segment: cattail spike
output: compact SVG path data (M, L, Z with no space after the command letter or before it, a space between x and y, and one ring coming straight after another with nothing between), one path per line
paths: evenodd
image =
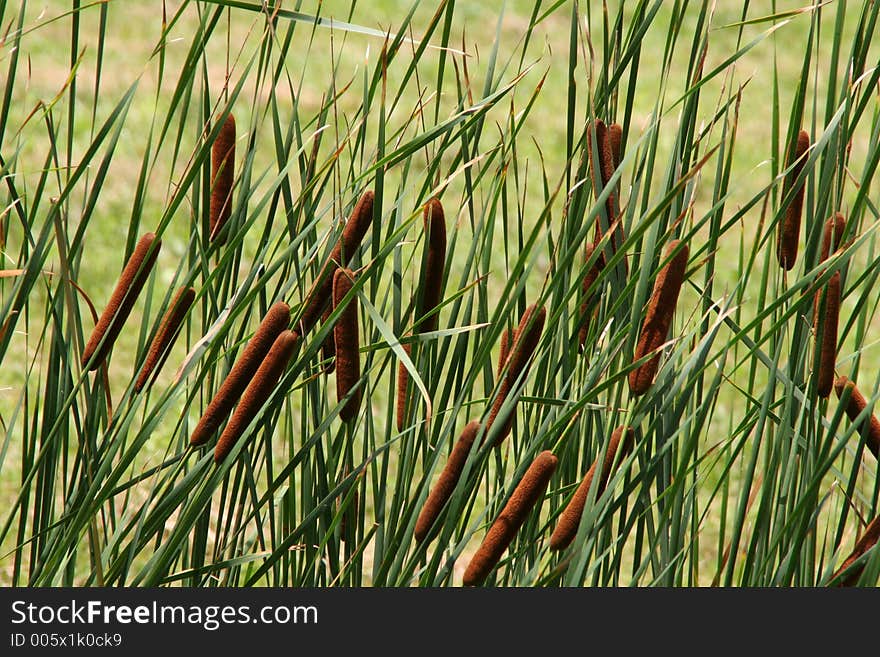
M218 237L231 215L232 203L232 191L234 175L235 157L235 144L236 126L234 116L230 113L226 118L212 146L211 157L211 191L209 213L210 241L216 241L222 244L226 239L225 235Z
M467 424L456 443L443 469L437 482L430 492L417 520L414 532L414 536L417 542L423 542L449 499L461 475L473 444L479 432L481 425L479 421L475 420Z
M342 401L357 385L360 379L359 336L358 308L357 297L352 297L342 311L334 328L334 335L336 351L336 376L338 401ZM336 269L333 279L332 294L334 309L339 307L347 293L353 288L354 273L351 269ZM341 420L350 421L356 417L360 406L361 394L360 389L356 389L340 411Z
M510 347L513 340L513 332L510 328L506 328L502 333L500 340L500 348L497 372L497 376L500 377L508 360Z
M854 382L850 381L846 376L837 377L834 385L835 391L839 399L843 400L847 389L849 392L849 397L845 411L851 422L855 421L868 405L867 401L863 394L859 391ZM880 420L872 413L868 420L866 446L876 459L880 460Z
M680 290L684 280L689 253L688 245L677 240L672 240L666 250L664 258L671 260L658 272L633 359L633 363L659 349L667 339L677 303ZM660 358L659 351L646 362L630 372L628 380L631 394L635 396L644 394L652 385L658 369Z
M832 252L831 248L838 249L841 247L846 226L846 219L841 213L837 212L824 223L823 236L820 255L820 262L824 262Z
M632 448L634 440L634 433L631 427L619 427L613 433L602 461L597 457L584 477L571 500L562 513L550 540L550 546L552 550L561 550L566 548L574 539L577 533L583 512L593 480L596 475L597 468L601 468L600 478L596 485L596 500L606 488L619 448L621 452L620 460L622 461Z
M416 318L421 318L418 328L419 332L437 331L438 316L434 309L441 303L442 287L446 253L446 231L444 211L439 199L433 197L424 208L424 223L426 239L425 269L422 274L423 287ZM432 313L429 317L425 316Z
M490 527L480 547L471 560L464 574L463 583L467 586L474 586L480 584L497 564L504 552L510 544L529 513L542 497L558 462L557 458L551 451L543 451L534 460L513 492L505 507Z
M195 298L195 289L191 287L181 287L176 293L167 309L151 342L146 359L135 383L135 391L140 392L155 373L158 374L162 367L178 334L184 320Z
M141 237L123 269L116 286L87 343L82 356L81 363L84 368L88 365L90 370L95 370L104 362L130 313L154 265L161 246L161 240L151 231Z
M283 331L288 328L290 317L289 306L285 303L279 301L272 305L262 320L256 331L227 375L203 413L190 438L190 445L195 446L202 445L212 437L228 416L253 377L278 336Z
M598 263L596 263L587 271L582 283L582 301L580 307L580 324L578 335L579 350L583 353L587 336L589 331L590 322L597 309L593 307L593 295L587 293L598 278L599 273ZM585 253L584 262L588 262L593 255L595 249L594 245L588 243L585 248Z
M608 137L612 158L613 167L615 170L619 167L621 160L621 150L623 134L622 125L613 122L608 128Z
M368 190L359 199L339 239L321 269L303 303L301 315L296 325L301 335L305 335L318 322L331 298L334 275L338 268L346 266L361 243L371 224L373 215L374 193Z
M396 403L397 429L401 433L406 425L406 415L408 396L409 373L402 360L398 366ZM412 356L412 345L408 343L401 345L408 356Z
M777 231L777 255L780 266L786 270L791 270L796 262L804 195L804 186L803 181L797 185ZM806 161L804 157L810 146L810 135L804 130L800 130L794 147L793 158L787 165L794 163L789 174L786 178L783 189L783 198L788 197L801 172Z
M335 344L333 330L331 329L327 334L322 344L322 359L325 362L323 370L325 374L329 374L333 372L335 367ZM332 312L332 307L328 304L322 315L322 323L326 323Z
M223 461L275 389L297 345L299 337L295 332L285 329L277 337L244 392L240 402L221 435L215 447L214 461L218 464Z
M510 394L517 379L524 373L528 371L531 357L538 345L545 321L546 312L543 306L532 305L528 307L522 316L512 344L507 374L502 381L487 422L487 434L494 423L505 401ZM511 431L514 413L512 408L495 440L495 446L500 445Z
M834 379L834 369L836 361L836 355L839 311L841 292L841 283L840 272L835 272L826 286L824 322L822 322L820 355L817 379L817 394L823 398L827 398L830 394ZM820 292L816 293L816 310L814 327L818 335L819 329L818 317L821 306Z
M877 543L880 538L880 515L869 523L860 539L857 542L853 551L831 578L832 580L837 580L857 559L863 555ZM849 587L856 585L865 567L861 566L856 568L850 573L843 580L838 582L838 585Z

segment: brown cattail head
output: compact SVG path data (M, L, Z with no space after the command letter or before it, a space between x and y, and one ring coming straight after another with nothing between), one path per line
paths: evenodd
M240 402L221 435L215 447L214 460L218 464L222 462L275 389L286 367L296 348L299 337L295 332L285 329L277 337L245 390Z
M481 425L479 421L474 420L466 425L455 445L444 467L436 484L431 490L427 499L418 517L415 528L414 535L417 542L423 542L449 499L461 475L473 444L479 432Z
M230 217L232 205L232 194L235 160L235 140L236 128L234 116L230 113L224 122L212 146L211 159L211 190L209 214L210 240L225 243L225 235L217 239L220 232Z
M372 221L374 193L368 190L359 199L340 237L320 271L304 301L302 312L297 324L300 334L305 335L317 322L331 299L334 275L338 268L347 264L362 241Z
M598 197L607 185L616 168L611 135L602 120L596 119L593 125L596 137L596 148L599 158L598 164L593 161L592 130L587 131L587 145L590 161L590 171L595 193ZM618 237L622 238L622 228L613 226L617 218L615 192L610 192L606 202L606 210L608 225L612 231L610 242L612 251L616 251ZM601 218L597 216L596 221L594 242L598 244L602 238ZM604 252L598 259L598 266L601 270L605 264Z
M290 317L289 306L285 303L279 301L272 305L262 320L256 331L227 375L201 417L190 437L190 444L194 446L202 445L210 439L229 415L280 333L289 327Z
M589 289L596 281L600 272L597 262L588 270L582 282L582 299L580 307L580 325L578 333L578 338L579 350L583 353L586 340L589 331L590 321L596 310L593 303L593 295L589 293ZM584 259L585 263L592 257L595 249L594 245L588 243L585 248L585 255Z
M817 382L817 392L822 398L827 398L831 391L834 379L834 369L836 361L838 322L841 291L841 283L840 272L836 272L829 281L825 289L825 304L824 321L821 328L821 341ZM821 291L816 294L815 300L814 327L817 333L820 329L819 314L821 307Z
M661 347L667 338L677 303L680 290L684 280L689 253L688 245L674 239L667 248L664 257L671 260L660 270L656 279L633 359L635 362ZM629 385L632 396L642 395L651 387L658 369L660 357L659 351L646 362L629 373Z
M440 201L436 198L432 198L425 207L424 214L424 224L426 240L425 269L422 274L422 292L416 318L422 318L418 326L418 332L437 331L438 317L434 311L441 301L442 287L446 253L446 230L444 212ZM434 313L429 317L424 317L429 313Z
M402 360L398 367L398 372L396 402L397 429L401 433L406 425L409 377L409 373ZM412 353L412 347L410 343L401 345L407 355L411 357Z
M867 401L863 394L859 391L854 382L850 381L847 377L843 376L837 378L834 384L835 391L839 399L843 400L848 389L849 397L845 411L850 420L854 422L867 406ZM866 445L876 458L880 461L880 420L872 413L868 419Z
M502 333L500 340L500 348L497 372L497 376L500 377L508 360L510 347L513 340L514 334L510 328L506 328Z
M480 584L497 564L504 552L510 544L529 513L541 498L558 463L557 457L551 451L543 451L534 460L515 489L501 513L492 524L480 547L471 560L464 574L463 583L467 586L474 586Z
M331 329L327 334L322 344L322 358L325 362L323 371L326 375L332 373L335 367L335 344L333 330ZM326 324L332 312L332 307L328 304L322 315L322 322Z
M612 158L613 169L617 169L619 167L621 160L621 150L623 134L622 127L620 124L614 123L608 126L608 137Z
M521 374L525 375L528 370L531 357L539 343L545 320L546 312L543 306L532 305L528 307L522 316L514 337L509 358L509 365L507 373L500 385L498 394L491 409L487 424L487 434L494 423L505 401L511 392L515 383ZM495 446L500 445L510 432L514 415L512 408L495 440Z
M148 350L147 357L135 383L135 391L139 392L143 389L154 374L160 371L180 330L183 322L195 298L195 289L191 287L181 287L176 293L166 311L155 334Z
M782 221L778 226L777 235L777 256L781 267L786 270L790 270L794 267L797 257L804 193L804 186L803 181L794 187L796 181L802 170L806 160L804 156L810 146L810 135L804 130L800 130L794 149L793 159L789 161L788 166L794 164L785 180L783 191L783 198L787 197L794 188L790 204L786 207Z
M832 577L832 580L835 580L854 563L857 559L863 555L880 540L880 515L869 523L860 539L857 542L854 550ZM856 585L863 571L863 567L857 567L842 580L838 582L838 585L849 587Z
M619 427L613 432L603 460L596 459L587 472L571 500L562 513L550 540L550 546L552 550L563 550L575 539L592 483L597 473L597 468L601 468L600 477L596 484L596 500L603 493L611 474L618 451L622 451L619 460L624 458L632 448L634 441L634 430L630 427Z
M342 311L334 328L334 335L336 351L336 376L338 401L342 401L358 384L360 377L358 302L356 297L352 297ZM336 269L333 279L332 294L334 309L339 307L346 295L353 288L354 272L349 269ZM340 417L345 421L350 421L357 416L361 398L361 389L356 389L340 411Z
M833 249L837 250L841 246L846 225L845 217L841 213L837 212L825 222L824 226L820 257L820 262L827 260Z
M87 343L82 356L81 363L85 368L94 355L89 370L95 370L105 361L152 269L161 246L161 240L156 237L155 233L148 232L139 239L121 274L116 286Z

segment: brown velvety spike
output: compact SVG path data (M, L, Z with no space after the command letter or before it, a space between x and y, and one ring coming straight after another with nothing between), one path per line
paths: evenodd
M235 146L236 126L234 116L230 113L224 122L212 146L211 157L211 190L209 214L210 241L225 243L226 238L225 233L218 238L222 229L227 222L231 214L232 204L232 192L235 162Z
M334 329L334 335L336 350L336 373L337 397L339 401L343 400L358 383L360 378L358 301L356 296L351 298L339 316ZM347 293L352 289L354 282L354 271L343 268L337 270L334 275L332 289L334 309L339 307ZM361 399L361 390L356 389L340 411L340 418L347 422L357 417Z
M440 202L437 198L433 198L425 205L424 216L424 225L426 236L426 244L425 269L422 273L422 292L416 316L420 321L417 328L419 332L437 331L438 317L436 312L429 317L424 317L433 311L441 302L442 286L446 254L446 231L444 211Z
M236 409L217 442L213 460L218 464L223 461L275 389L296 348L299 337L295 332L285 329L277 336L265 358L248 384Z
M880 515L869 523L860 539L857 542L854 550L832 577L834 581L854 563L857 559L863 555L880 540ZM857 567L843 579L836 583L839 585L849 587L856 585L864 569L863 567Z
M501 376L509 357L509 352L510 346L513 340L513 332L510 328L506 328L501 334L500 343L500 348L497 372L497 376Z
M655 281L653 290L634 355L633 362L660 348L667 339L676 307L680 290L684 280L689 253L688 245L673 239L666 250L664 259L672 258L660 271ZM661 354L658 352L646 362L629 373L629 385L631 394L635 396L644 394L652 385L658 369ZM680 250L672 256L676 249Z
M199 446L209 441L229 415L280 333L289 327L290 317L289 307L286 303L278 301L270 307L254 334L223 381L211 401L206 408L191 435L189 443L193 446Z
M514 384L522 373L527 372L530 364L530 359L539 342L545 321L546 312L543 306L532 305L528 307L522 316L512 344L507 374L502 381L487 422L487 434L494 423L505 401L510 394ZM510 432L515 413L513 408L506 419L502 428L495 440L495 446L500 445Z
M843 400L846 390L849 389L849 399L846 406L845 411L851 422L855 422L858 417L868 405L867 400L854 383L844 376L837 378L834 384L835 391L839 399ZM872 413L868 419L867 434L865 442L866 446L876 459L880 460L880 420Z
M837 212L824 223L823 236L820 255L820 262L827 260L832 251L832 246L836 251L841 246L846 225L845 217L841 213Z
M541 498L558 463L557 457L551 451L542 451L530 466L514 490L503 510L492 524L481 545L471 560L464 574L463 580L464 586L475 586L483 582L496 565L531 511Z
M804 186L802 182L795 190L791 202L785 210L783 218L777 229L777 255L780 266L786 270L791 270L794 266L797 258L804 194ZM794 160L789 161L787 165L795 164L786 178L783 189L783 199L787 197L801 172L806 161L805 155L810 146L810 136L805 130L801 130L798 135L794 153Z
M819 365L817 380L817 392L820 397L827 398L833 386L836 355L839 311L841 291L841 283L840 272L836 272L829 281L826 287L825 312L822 330ZM821 302L821 292L817 292L815 299L816 312L814 314L818 321L818 312ZM820 322L816 321L814 327L818 334Z
M582 284L582 299L580 307L580 324L578 334L579 351L583 353L586 340L589 330L591 319L597 309L594 306L592 294L588 294L588 290L596 281L600 272L597 262L589 269L584 277ZM586 244L585 251L584 261L588 262L593 255L595 248L593 244Z
M123 269L116 286L87 343L82 356L81 363L84 368L88 365L90 370L96 370L104 362L130 313L153 267L161 247L161 240L151 231L141 237Z
M396 424L398 432L402 432L406 424L406 408L408 397L409 373L402 361L398 364L398 371L396 401ZM412 345L407 343L401 345L407 355L411 357L412 353Z
M612 157L613 169L617 169L619 167L621 160L621 150L623 134L621 125L613 122L608 128L608 138Z
M359 199L339 239L321 269L304 301L302 313L296 325L300 334L305 335L317 322L331 300L334 275L338 268L346 266L361 243L372 222L374 193L368 190Z
M423 542L449 499L461 475L473 444L479 432L481 425L479 421L475 420L467 424L456 443L443 469L437 482L431 490L425 503L418 517L414 532L414 536L417 542Z
M332 328L327 334L322 344L322 359L325 362L323 370L325 374L329 374L333 372L335 367L335 342ZM332 312L332 308L329 304L325 309L322 315L322 322L326 324Z
M601 467L600 478L596 485L596 500L606 488L619 448L622 452L619 461L623 460L632 448L634 441L634 430L629 427L619 427L613 432L603 461L596 459L587 472L571 500L561 514L557 525L550 539L550 549L555 550L562 550L569 546L576 536L584 509L592 483L596 475L597 468Z
M191 287L181 287L176 293L167 309L151 342L146 359L135 382L135 389L138 393L147 385L154 373L158 374L167 357L185 318L195 298L195 289Z

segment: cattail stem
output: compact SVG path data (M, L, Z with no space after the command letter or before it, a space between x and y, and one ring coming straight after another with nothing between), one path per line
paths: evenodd
M211 161L211 191L209 213L210 241L216 241L221 244L225 242L226 238L225 234L220 236L221 230L226 224L231 214L232 202L232 194L235 160L235 144L236 126L234 117L230 112L221 127L216 139L212 144Z
M155 233L148 232L140 238L122 272L116 286L85 347L81 361L83 367L88 366L90 370L95 370L104 362L120 332L155 263L162 241L156 237Z
M831 578L832 581L836 580L846 571L851 567L856 560L863 555L877 543L880 538L880 515L869 523L860 539L857 542L853 551ZM847 574L845 578L837 582L838 585L849 587L856 585L864 569L863 565L855 568Z
M848 391L849 396L846 404L845 411L851 422L855 422L868 405L867 401L863 394L859 391L854 382L850 381L847 377L842 376L837 378L834 385L835 391L839 399L843 401ZM872 413L867 422L865 443L876 459L880 460L880 420Z
M800 175L806 160L805 155L810 146L810 135L804 130L800 130L788 165L793 165L785 181L783 189L783 198L787 198L791 194L791 201L785 209L782 221L778 226L777 235L777 255L780 266L786 270L791 270L794 266L797 258L799 237L804 195L804 182L797 183L797 179Z
M598 263L595 263L587 272L582 282L582 299L580 307L580 326L578 332L578 338L579 350L583 352L588 334L591 320L596 310L593 303L593 295L589 294L589 290L598 278L599 273ZM594 245L588 243L585 248L585 253L584 262L588 262L593 255L595 250Z
M139 392L145 387L152 376L160 371L181 328L184 320L195 298L195 289L191 287L181 287L176 293L164 315L150 345L145 362L137 378L135 385L135 391Z
M322 359L324 362L324 366L323 370L325 374L329 374L333 372L335 367L335 342L332 328L326 335L322 343ZM332 312L332 308L329 304L325 309L322 315L322 323L326 324Z
M532 305L528 307L522 316L514 337L510 355L507 374L501 382L498 393L491 409L487 423L487 434L497 419L500 411L521 374L525 375L528 371L531 357L537 347L544 325L546 312L543 306ZM500 445L510 432L515 411L511 409L501 429L495 439L495 446Z
M402 360L398 366L398 371L396 401L396 409L397 429L401 433L406 425L409 379L409 373ZM408 343L401 345L408 356L412 357L412 345Z
M660 271L656 279L633 359L634 363L660 348L666 341L684 279L689 252L688 245L674 239L669 245L664 257L670 260ZM644 394L652 385L658 369L660 357L659 351L646 362L630 372L628 380L631 394L635 396Z
M557 457L551 451L543 451L534 460L513 492L505 507L491 526L480 547L471 560L464 574L463 583L467 586L474 586L479 584L488 576L512 541L528 515L541 498L558 463Z
M359 328L357 297L352 297L339 315L334 331L336 354L336 369L337 397L340 402L350 394L351 395L340 411L340 418L349 422L357 416L361 398L361 391L357 386L360 379ZM336 271L333 278L332 295L334 309L338 308L353 286L354 272L344 268Z
M603 460L597 457L584 477L571 500L562 513L550 540L550 546L552 550L561 550L566 548L574 539L577 533L592 483L599 469L599 479L596 484L596 500L603 493L611 474L619 449L621 453L620 460L623 460L632 448L634 440L634 433L631 427L619 427L613 432Z
M824 300L824 316L821 312L822 306L821 291L816 294L815 300L816 312L814 313L815 321L814 325L817 335L821 334L819 365L817 376L817 394L823 398L828 398L833 385L836 356L839 311L841 292L841 283L840 272L835 272L825 287ZM822 322L818 321L821 315L824 318Z
M299 337L296 333L286 329L279 334L245 390L239 404L217 442L214 455L214 462L220 465L273 392L295 350Z
M290 317L289 306L280 300L271 306L251 339L227 375L199 420L190 437L190 444L194 446L202 445L212 437L228 416L260 366L279 334L289 327Z
M443 469L437 482L430 492L417 520L414 532L414 536L417 542L423 542L449 499L461 475L473 444L479 432L481 425L479 421L474 420L467 424L456 443Z
M420 296L417 313L418 325L416 329L420 332L437 331L438 317L435 311L441 300L443 278L446 254L446 231L444 211L439 199L433 197L424 208L424 227L426 235L426 250L422 278L422 292Z
M374 196L373 192L368 190L360 197L339 239L321 269L303 303L301 315L296 325L300 334L304 335L315 325L330 301L332 294L334 275L338 268L346 265L360 245L372 221Z

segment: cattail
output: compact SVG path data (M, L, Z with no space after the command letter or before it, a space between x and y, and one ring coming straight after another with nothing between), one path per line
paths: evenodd
M96 370L105 360L124 324L153 267L161 247L161 241L153 232L148 232L139 239L121 274L116 286L87 343L81 359L84 368L94 356L89 369Z
M840 272L835 272L827 284L825 291L825 309L821 340L818 375L817 380L817 392L820 397L827 398L831 391L834 379L834 370L836 359L838 320L841 291L841 283ZM818 335L819 329L819 312L821 305L821 292L817 292L815 300L814 327Z
M481 425L479 421L474 420L466 425L454 447L440 475L439 479L431 491L418 517L413 535L418 543L424 541L448 500L457 484L465 465L472 446L479 432Z
M790 270L794 267L797 257L804 193L804 185L802 180L797 186L794 192L790 203L785 210L782 222L778 225L777 238L777 256L781 267L786 270ZM783 198L788 197L805 164L804 156L810 146L810 135L804 130L800 130L795 146L792 160L788 164L794 163L785 181L783 189Z
M164 315L150 345L146 359L135 383L135 391L140 392L147 384L154 372L158 373L161 369L179 332L183 322L195 298L195 289L191 287L181 287L176 293Z
M338 268L346 265L360 245L372 221L374 196L373 192L368 190L359 199L340 237L320 271L304 301L302 314L297 323L299 332L302 336L313 327L331 299L334 275Z
M616 169L619 167L621 160L621 150L623 133L622 126L616 123L612 123L608 128L608 137L612 158L613 168Z
M867 401L863 394L859 391L854 382L850 381L846 376L837 377L834 385L835 391L839 399L843 400L847 389L849 390L849 397L845 411L850 420L854 422L867 406ZM880 421L875 415L871 414L868 421L866 445L876 458L880 461Z
M827 260L832 251L832 246L836 249L841 246L846 225L845 217L841 213L837 212L825 222L823 232L823 239L821 247L820 262Z
M333 330L331 329L327 334L322 344L322 358L324 361L324 373L328 374L332 373L335 367L335 344ZM322 315L322 323L326 324L332 312L332 308L329 304L325 309Z
M417 317L422 318L418 326L419 332L437 331L438 317L435 311L441 300L442 286L446 252L446 230L444 212L440 201L436 198L432 198L425 207L424 214L424 224L426 239L425 269L422 274L423 287ZM434 313L429 317L425 317L429 313Z
M497 372L497 376L500 377L508 361L510 346L513 340L513 332L510 328L506 328L502 333L500 340L500 348Z
M503 405L520 375L528 371L530 359L538 344L543 328L546 312L543 306L532 305L528 307L522 316L510 348L509 365L507 373L501 383L498 394L491 409L487 424L487 434L494 423ZM495 440L495 446L500 445L510 432L512 425L514 414L512 409Z
M409 373L402 360L398 366L397 390L396 399L396 409L397 429L401 433L406 425L406 415L408 396ZM402 347L408 356L412 356L412 348L411 344L403 344Z
M600 478L597 483L596 496L597 500L604 490L611 475L611 470L615 462L619 447L622 451L621 460L628 454L632 447L634 439L634 433L631 427L619 427L613 432L603 462L598 457L588 471L580 484L571 500L562 513L550 540L550 546L552 550L563 550L571 543L576 536L586 502L597 468L601 468Z
M471 560L464 574L463 583L467 586L474 586L480 584L497 564L504 552L510 544L529 513L541 498L558 463L557 457L551 451L543 451L534 460L513 492L503 510L490 527L480 547Z
M358 310L357 298L353 297L342 311L334 328L334 335L336 351L336 376L338 401L344 399L356 386L360 378ZM332 301L336 309L343 299L353 286L354 273L349 269L336 269L332 283ZM350 421L357 416L361 398L361 389L356 389L340 411L340 417L345 421Z
M598 263L596 263L587 271L582 283L582 299L580 307L580 325L578 335L579 350L583 353L591 319L596 309L593 306L593 295L588 295L588 291L598 278L599 272ZM585 248L585 262L588 262L593 255L595 249L594 245L588 243Z
M683 283L689 254L688 245L674 239L669 245L665 253L665 258L672 258L659 272L655 281L652 294L632 362L638 361L648 354L660 348L667 338L677 303L680 290ZM660 357L659 351L646 362L629 373L629 386L632 395L642 395L650 388L658 369Z
M190 437L190 444L194 446L202 445L210 439L225 420L253 377L278 336L283 331L288 328L290 317L289 306L280 300L271 306L251 339L227 375L199 420Z
M835 580L854 563L857 559L863 555L877 543L880 538L880 515L869 523L860 539L857 542L854 550L832 577L832 581ZM859 566L852 571L848 576L837 584L848 587L855 586L863 572L864 566Z
M295 332L285 329L277 336L265 358L248 384L237 407L215 446L214 461L218 464L222 462L237 442L258 412L268 399L275 388L295 350L299 337Z
M231 215L232 201L232 191L235 160L235 138L236 128L234 116L230 113L221 127L216 139L212 144L211 159L211 192L209 214L210 240L217 241L221 244L225 242L225 235L217 240L219 234Z

